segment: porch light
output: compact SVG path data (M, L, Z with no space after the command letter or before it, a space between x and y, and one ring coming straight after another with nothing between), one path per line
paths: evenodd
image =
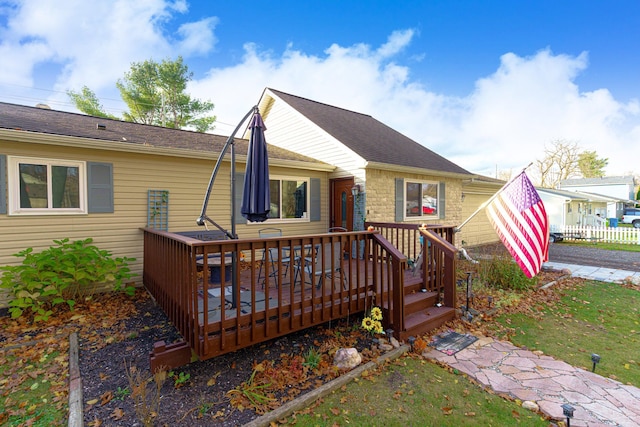
M408 340L410 346L410 350L413 351L414 351L414 346L416 339L417 338L413 336L409 336L407 340Z
M361 191L361 188L359 184L355 184L351 189L351 192L354 197L358 195Z
M564 404L561 406L563 410L563 414L567 419L567 427L570 427L570 419L574 417L573 416L575 409L572 405L568 404Z
M593 353L592 355L591 353L591 359L593 363L592 372L595 372L596 365L598 364L601 358L602 357L597 354Z

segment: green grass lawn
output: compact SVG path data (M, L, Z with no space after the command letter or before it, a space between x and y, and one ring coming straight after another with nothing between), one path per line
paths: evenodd
M60 355L56 352L38 355L31 360L26 358L16 361L15 357L9 356L5 358L1 356L0 373L0 386L5 387L12 381L21 383L10 395L2 394L0 401L0 426L24 426L31 425L44 426L61 425L66 418L66 401L61 401L51 390L52 383L66 382L66 378L59 378L59 373L57 369L50 369L52 365L60 363ZM19 369L13 370L9 367L17 365Z
M306 426L438 426L546 426L550 424L539 415L522 408L516 403L487 392L464 377L428 361L405 356L385 366L380 374L366 375L330 394L310 408L287 419L287 425Z
M616 251L640 252L640 245L615 243L598 242L594 243L593 242L575 241L568 241L566 240L555 244L579 246L594 247L600 249Z
M547 354L575 366L592 370L591 354L595 353L601 356L601 360L596 367L596 373L619 380L624 383L640 387L640 356L638 352L640 345L640 291L615 284L586 281L584 285L564 290L561 301L553 307L544 307L538 315L524 314L514 314L504 315L497 318L500 323L511 328L514 332L510 339L515 345L524 346L532 350L540 350Z

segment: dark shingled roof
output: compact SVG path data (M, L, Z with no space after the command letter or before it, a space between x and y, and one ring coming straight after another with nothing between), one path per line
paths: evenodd
M307 118L367 161L395 165L420 168L450 173L472 175L471 173L402 134L389 127L370 116L299 97L269 88L269 90Z
M228 137L219 135L167 128L96 117L80 114L0 102L0 128L26 131L38 133L87 138L97 140L169 148L191 150L206 152L219 153L222 149ZM321 163L314 159L270 145L269 146L269 159L291 160L315 163ZM242 155L246 154L248 146L248 140L235 137L236 153ZM105 129L99 129L97 125L104 125Z

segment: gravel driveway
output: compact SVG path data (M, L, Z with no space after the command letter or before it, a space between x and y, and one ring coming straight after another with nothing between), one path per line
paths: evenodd
M597 247L579 246L570 245L565 243L552 243L549 247L549 261L554 262L594 266L626 270L640 272L640 252L635 252L617 251L598 249Z

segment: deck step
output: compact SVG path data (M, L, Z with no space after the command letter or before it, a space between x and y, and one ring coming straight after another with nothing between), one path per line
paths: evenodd
M451 320L455 318L456 314L456 309L449 307L431 307L405 316L405 330L400 333L400 339L405 340L410 336L416 337L425 334Z
M438 292L423 292L419 291L408 294L404 296L404 309L405 315L408 315L426 309L426 308L435 306L438 301Z
M414 276L409 269L404 276L404 289L405 295L414 292L418 292L422 289L423 285L422 280L422 276L418 274L418 275Z

